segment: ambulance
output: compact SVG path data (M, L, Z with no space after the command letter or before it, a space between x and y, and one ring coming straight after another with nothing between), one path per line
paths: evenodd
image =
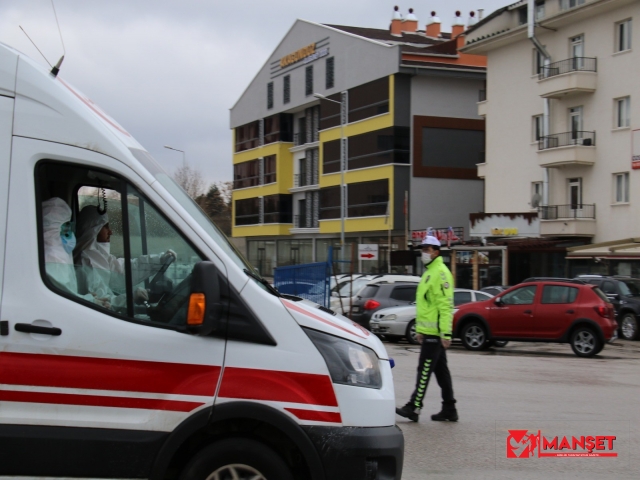
M276 292L246 261L219 230L131 135L80 91L13 48L0 43L0 478L146 478L153 479L382 480L401 479L403 460L403 434L395 424L395 398L390 358L378 338L349 320L315 304ZM92 292L80 278L88 273L77 264L79 244L72 248L80 213L87 207L107 216L111 235L102 253L122 268L100 272L109 294Z

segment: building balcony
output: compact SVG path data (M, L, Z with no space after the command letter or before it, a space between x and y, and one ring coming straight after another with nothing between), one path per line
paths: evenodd
M547 168L556 168L566 166L577 166L581 165L590 166L594 164L596 159L596 132L574 131L561 133L540 137L538 145L538 152L539 166Z
M561 98L565 96L582 93L591 93L596 90L597 78L597 59L585 57L575 57L564 60L540 67L539 80L538 79L539 91L539 95L545 98Z
M307 143L307 137L306 132L299 132L294 134L294 145L297 146L303 145Z
M591 237L596 235L596 208L595 204L571 204L569 205L553 205L541 206L539 211L540 225L540 232L541 236L586 236Z
M307 177L306 171L298 174L294 174L294 180L293 187L289 190L292 192L298 192L302 191L315 190L319 189L318 173L312 174L311 182Z
M476 165L477 167L477 174L479 178L484 179L486 175L487 164L485 163L480 163Z
M289 232L293 234L298 233L313 233L319 231L319 227L317 219L315 223L313 218L304 214L302 215L294 215L293 229L292 227Z

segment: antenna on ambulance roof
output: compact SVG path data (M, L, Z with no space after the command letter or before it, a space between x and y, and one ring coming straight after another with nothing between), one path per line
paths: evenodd
M59 33L61 42L63 47L63 54L56 64L56 65L52 67L51 73L55 78L59 72L62 63L64 59L66 53L66 49L64 43L60 27L55 7L54 0L51 0L51 2Z
M59 72L62 63L66 54L66 50L62 36L56 10L55 9L54 0L51 0L52 6L58 29L61 41L63 48L63 54L54 67L51 64L36 44L27 33L23 27L19 25L19 27L31 42L38 52L39 52L46 62L51 68L51 73L55 78Z

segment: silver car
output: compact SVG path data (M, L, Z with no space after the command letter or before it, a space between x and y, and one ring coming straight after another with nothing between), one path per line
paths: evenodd
M416 313L416 307L415 302L410 305L386 308L374 313L370 321L370 326L372 333L381 336L383 335L387 341L396 342L405 337L412 344L418 344L416 337L415 323ZM487 300L493 296L485 292L466 289L456 288L454 291L454 306L456 307L463 304L478 301Z

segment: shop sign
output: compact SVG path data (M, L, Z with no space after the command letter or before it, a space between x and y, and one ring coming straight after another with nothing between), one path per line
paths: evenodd
M491 229L491 235L494 236L518 236L520 230L516 227L502 228L494 227L492 228Z
M415 230L411 232L411 236L412 242L420 244L427 235L435 236L442 244L447 243L458 242L462 240L464 236L464 228L462 227L434 228L430 227L425 230Z
M316 53L316 44L315 42L281 58L280 63L280 67L283 68L306 58Z
M359 244L358 247L359 259L364 260L378 260L378 253L379 249L377 244Z

